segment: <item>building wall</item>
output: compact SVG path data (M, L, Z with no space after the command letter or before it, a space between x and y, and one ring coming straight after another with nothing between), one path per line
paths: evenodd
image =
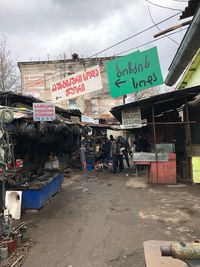
M179 84L177 89L183 89L195 86L200 85L200 48L197 53L194 57L192 61L186 70Z
M190 80L188 80L187 85L187 87L190 87L200 85L200 55L199 57L199 63L197 67L196 65L196 70L192 72L194 73L190 76Z
M51 101L51 84L53 80L58 79L63 79L69 75L95 65L99 65L100 67L103 86L103 89L92 93L81 96L73 100L69 100L60 102L55 104L63 108L68 108L73 107L81 110L82 113L93 117L99 117L99 114L109 114L109 110L114 106L119 105L123 103L122 97L115 99L111 98L109 92L107 76L105 68L105 62L111 59L106 57L107 58L85 59L68 59L64 60L44 61L23 62L17 63L20 69L21 75L22 89L22 93L26 95L31 95L37 98L41 99L45 101Z

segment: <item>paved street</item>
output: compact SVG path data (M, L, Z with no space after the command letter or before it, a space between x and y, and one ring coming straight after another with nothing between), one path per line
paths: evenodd
M106 173L100 173L96 176L92 176L71 172L71 177L66 177L61 190L46 206L36 213L27 213L23 215L23 220L32 220L33 222L29 225L28 232L34 243L23 266L34 267L57 267L104 267L108 266L115 267L129 266L136 267L144 267L143 240L186 240L191 241L198 238L200 234L199 222L200 216L200 201L199 186L191 186L193 185L165 186L147 185L145 182L145 177L136 177L130 173L126 175L127 172L115 175Z

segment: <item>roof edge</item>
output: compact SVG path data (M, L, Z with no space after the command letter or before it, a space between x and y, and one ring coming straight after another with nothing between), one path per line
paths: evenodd
M187 31L171 64L169 68L169 72L165 80L165 84L169 86L170 86L174 85L187 66L188 64L192 59L199 48L200 25L200 3L199 6L190 26Z

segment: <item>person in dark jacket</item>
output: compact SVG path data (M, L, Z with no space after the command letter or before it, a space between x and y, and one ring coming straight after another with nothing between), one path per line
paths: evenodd
M146 136L142 135L138 135L140 136L137 136L135 141L134 143L136 147L136 152L149 152L150 150L150 144L147 139Z
M106 138L104 138L102 146L102 158L105 160L109 160L110 158L110 153L111 145L112 143L108 140L107 136Z
M116 173L117 171L118 165L120 173L123 169L123 156L121 156L121 149L123 145L122 144L119 137L115 140L113 140L111 147L110 156L112 157L113 161L113 172Z
M129 143L127 138L123 138L123 144L125 149L124 150L124 157L126 161L128 168L130 168L129 157L130 144Z

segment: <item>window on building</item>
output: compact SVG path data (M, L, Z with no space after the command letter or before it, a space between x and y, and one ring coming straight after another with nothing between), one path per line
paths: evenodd
M69 102L69 109L77 109L76 99L70 99Z
M91 110L92 108L91 113L96 114L98 114L97 109L98 108L96 103L92 103L92 107Z
M99 108L99 99L92 99L92 111L91 109L92 114L98 114Z
M50 86L49 87L49 83L53 77L52 74L53 73L45 73L44 76L44 81L45 85L44 89L47 90L49 90Z

